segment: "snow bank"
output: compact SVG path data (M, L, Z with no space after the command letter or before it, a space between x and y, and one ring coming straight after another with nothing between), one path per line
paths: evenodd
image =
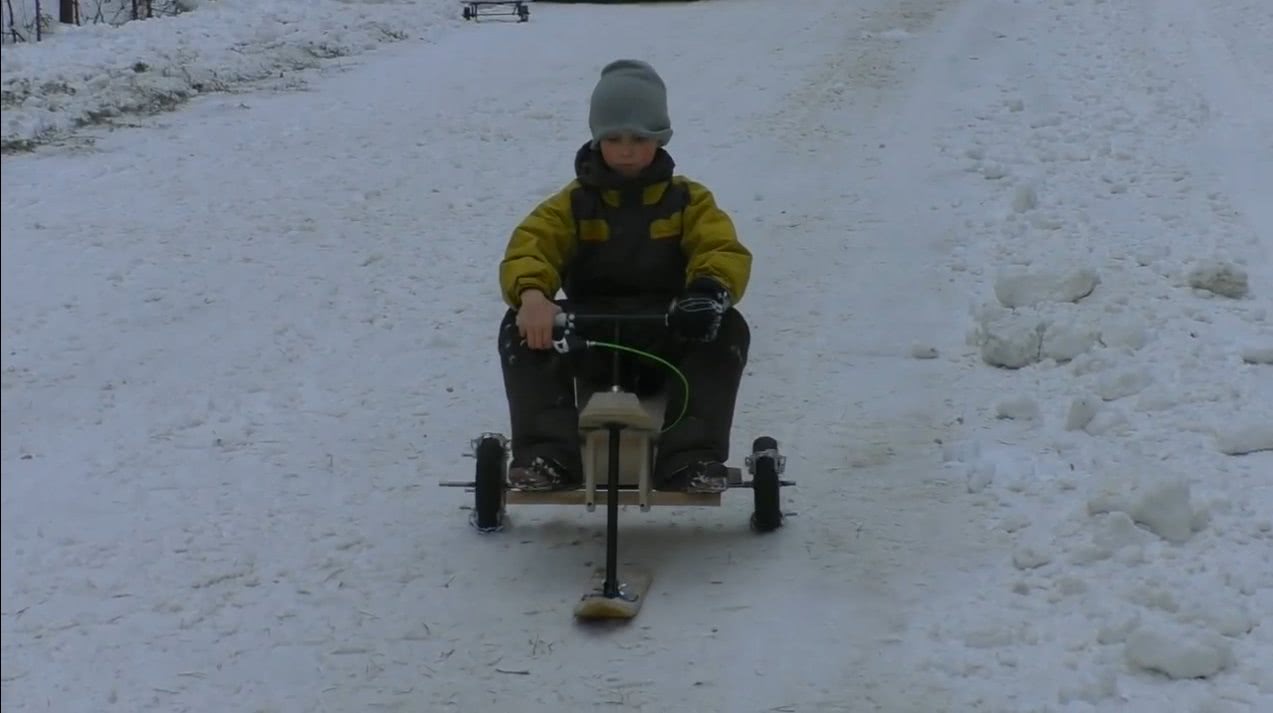
M22 149L57 138L78 127L125 115L167 110L202 93L229 90L239 85L269 80L285 86L298 86L302 81L295 72L320 66L325 60L367 52L384 43L429 36L434 30L457 21L457 5L449 0L217 0L185 14L117 25L60 26L42 42L11 45L4 47L2 98L3 117L0 150Z
M1002 378L1002 394L979 408L983 433L970 442L947 444L947 467L1011 547L981 599L934 626L932 669L949 673L959 688L989 696L1006 680L1037 684L1034 710L1133 711L1273 710L1273 680L1267 671L1273 632L1260 615L1273 609L1273 359L1272 285L1261 281L1271 257L1259 237L1272 229L1216 183L1206 154L1177 152L1206 131L1215 111L1174 74L1197 58L1188 52L1195 23L1141 15L1140 4L1095 4L1054 18L1040 12L1037 37L1010 37L1042 49L1039 61L1058 71L1034 86L1038 74L980 54L989 84L965 116L974 131L946 153L994 209L965 225L978 236L980 254L960 254L951 271L981 276L968 329L969 357ZM1050 47L1045 37L1067 33L1084 38L1084 46ZM1077 25L1049 30L1051 21Z

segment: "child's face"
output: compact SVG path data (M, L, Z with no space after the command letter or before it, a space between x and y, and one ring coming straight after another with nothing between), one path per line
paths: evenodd
M631 178L638 175L653 162L658 149L658 144L654 139L626 133L602 139L600 143L602 158L609 167L617 173L627 178Z

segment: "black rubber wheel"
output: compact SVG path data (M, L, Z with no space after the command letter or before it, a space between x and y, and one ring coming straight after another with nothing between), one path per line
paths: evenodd
M504 477L505 449L499 438L487 437L481 440L476 450L476 467L474 513L473 524L481 532L492 532L501 528L503 523L505 487Z
M776 439L768 436L762 436L754 439L752 450L755 453L767 450L777 450L778 445Z
M754 510L751 520L751 527L758 532L771 532L782 526L783 520L780 498L780 482L776 454L758 455L764 451L777 450L777 441L771 437L764 436L756 439L753 444L753 455L754 473L752 477L752 486L754 498Z

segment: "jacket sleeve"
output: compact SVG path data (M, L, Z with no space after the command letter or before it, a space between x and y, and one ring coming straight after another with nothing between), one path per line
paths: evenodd
M575 229L570 202L573 183L539 204L512 232L499 268L499 282L505 302L512 308L520 307L520 293L527 289L540 289L549 299L553 299L561 286L561 273L574 248Z
M682 245L688 264L686 274L687 284L700 277L709 277L718 281L729 291L732 301L735 305L741 300L749 282L752 262L752 254L739 240L732 220L716 203L713 195L705 186L693 181L687 181L690 199L684 213Z

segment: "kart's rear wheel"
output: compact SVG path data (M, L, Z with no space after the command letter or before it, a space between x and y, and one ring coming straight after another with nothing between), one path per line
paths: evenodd
M780 499L779 457L776 440L766 435L754 440L752 452L752 486L754 498L754 511L751 518L751 527L758 532L770 532L779 528L783 523L783 515Z
M485 436L478 442L475 453L476 459L475 488L473 522L474 527L482 532L492 532L501 529L503 524L505 504L505 472L506 454L504 442L497 436Z

